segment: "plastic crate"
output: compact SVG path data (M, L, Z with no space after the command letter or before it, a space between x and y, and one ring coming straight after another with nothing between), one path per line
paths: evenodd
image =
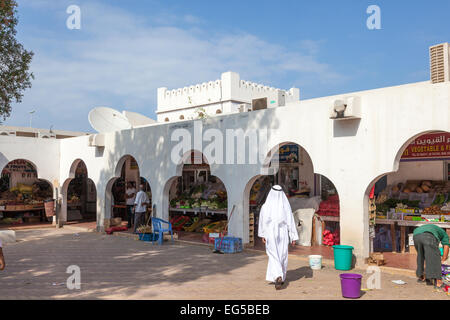
M144 241L150 242L151 241L157 241L159 236L158 234L152 233L139 233L139 240Z
M215 238L214 247L215 245L215 250L219 250L225 253L235 253L242 252L243 248L242 244L242 240L241 238L229 237L223 237L223 241L222 238Z

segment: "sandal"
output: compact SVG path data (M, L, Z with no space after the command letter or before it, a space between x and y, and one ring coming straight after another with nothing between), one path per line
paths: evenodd
M427 278L426 280L425 277L421 276L423 277L419 277L417 280L418 283L422 283L426 282Z
M275 288L276 290L280 290L282 286L283 282L282 283L282 278L280 277L278 277L275 282Z

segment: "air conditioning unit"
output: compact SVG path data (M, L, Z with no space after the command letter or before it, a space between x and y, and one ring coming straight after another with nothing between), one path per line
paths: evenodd
M16 136L16 131L0 131L0 136Z
M446 82L450 81L450 47L449 43L444 43L430 47L430 76L432 84Z
M330 119L337 120L342 120L361 119L361 106L360 97L352 97L345 97L341 99L335 100L331 108L330 113Z
M264 109L267 109L267 97L263 98L255 99L252 100L252 111Z
M49 139L56 139L56 134L52 133L48 133L38 132L38 138Z
M238 112L243 113L241 112L246 112L251 111L251 105L249 104L240 104L238 107Z
M88 141L88 146L93 147L104 147L105 145L105 138L104 134L92 134L94 135L90 135Z

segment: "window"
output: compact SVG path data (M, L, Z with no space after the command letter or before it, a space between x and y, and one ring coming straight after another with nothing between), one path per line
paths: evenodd
M180 115L179 119L182 120L184 120L184 115Z
M216 114L220 114L223 112L219 109L217 109L216 112Z
M166 117L165 120L165 122L169 122L169 118Z

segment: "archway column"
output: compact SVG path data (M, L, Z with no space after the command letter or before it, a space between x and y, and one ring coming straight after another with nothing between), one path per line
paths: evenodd
M152 211L152 216L168 221L169 219L169 193L167 188L171 188L170 187L174 179L169 179L165 186L161 185L160 187L154 187L153 189L151 184L152 196L152 209L156 209L156 213Z
M367 205L365 205L365 197L361 196L361 190L366 190L365 186L356 184L354 181L347 181L347 183L340 183L337 187L339 194L340 216L339 227L340 225L340 244L345 245L353 246L354 248L353 254L356 256L356 261L357 265L363 265L365 260L369 255L370 248L369 243L369 223L368 214L366 214ZM338 179L333 180L338 182Z
M104 232L105 228L109 227L109 223L111 216L111 202L107 200L108 195L107 191L106 194L104 188L98 188L96 194L96 211L97 231L100 232ZM109 205L105 204L109 203ZM108 222L105 221L107 220Z
M241 238L244 244L249 243L249 217L248 210L245 210L245 192L246 182L244 178L239 184L235 184L231 187L227 187L228 210L228 214L227 212L229 222L228 229L228 234L231 236ZM233 208L235 204L235 208L230 221L230 215Z

